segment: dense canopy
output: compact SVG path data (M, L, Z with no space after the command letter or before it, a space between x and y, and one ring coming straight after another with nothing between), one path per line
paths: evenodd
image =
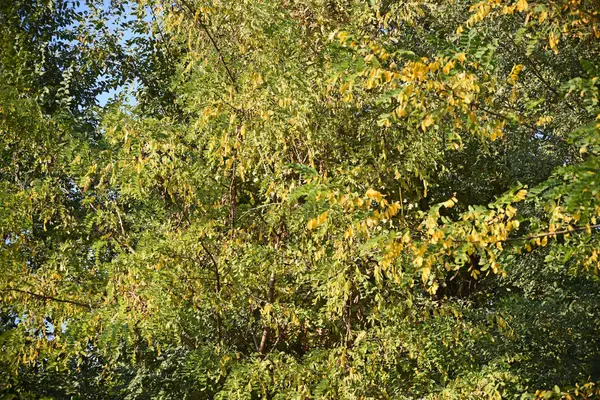
M180 0L0 0L0 399L472 399L597 398L600 394L600 162L600 3L596 0Z

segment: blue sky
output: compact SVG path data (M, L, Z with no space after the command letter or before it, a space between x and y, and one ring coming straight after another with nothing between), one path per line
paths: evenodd
M98 95L97 99L99 106L105 106L109 101L125 91L126 90L133 92L139 86L139 82L133 82L133 84L128 87L124 87L122 86L116 89L111 89ZM124 22L135 20L137 17L129 4L126 4L126 12L124 18L112 17L114 18L108 20L108 24L109 29L114 30L118 29L120 25ZM123 35L120 41L123 45L135 35L131 30L124 30ZM77 6L76 10L81 13L86 12L90 10L84 1ZM110 0L103 0L103 11L110 12L111 7ZM127 102L133 106L135 103L135 98L131 92L127 96ZM151 18L148 14L145 19L145 22L151 22Z

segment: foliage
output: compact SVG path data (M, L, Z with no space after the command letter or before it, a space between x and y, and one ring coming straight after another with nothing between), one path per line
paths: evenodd
M600 286L598 281L600 212L599 149L600 12L596 1L456 0L382 1L329 0L113 1L109 10L100 2L55 1L19 1L0 6L0 186L0 369L0 394L7 398L48 398L383 399L387 398L472 399L594 398L600 378ZM134 103L123 95L99 108L97 94L132 83Z

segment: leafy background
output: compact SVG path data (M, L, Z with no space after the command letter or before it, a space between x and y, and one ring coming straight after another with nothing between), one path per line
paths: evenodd
M164 1L25 0L0 4L0 342L0 397L9 398L386 399L595 398L600 377L598 224L600 194L598 149L600 4L592 0L529 1L525 0L381 1L328 0Z

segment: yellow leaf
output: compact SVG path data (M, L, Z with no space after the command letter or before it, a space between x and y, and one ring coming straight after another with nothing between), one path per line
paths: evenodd
M327 218L328 211L326 211L320 215L316 218L312 219L307 223L307 227L310 231L314 229L320 225L326 222Z
M431 295L435 295L439 287L439 285L437 281L434 281L432 285L428 290L428 291Z
M441 239L444 237L444 232L441 230L437 230L432 236L432 243L435 244Z
M423 282L427 282L428 279L431 273L431 269L430 267L426 267L422 269L421 276Z
M328 212L327 211L323 213L318 217L318 221L317 219L319 225L325 223L326 221Z
M431 115L427 115L424 121L422 122L421 127L424 131L426 131L428 127L434 124L434 121Z
M501 127L499 126L498 126L494 128L490 136L490 138L493 142L494 141L498 138L503 136L503 132Z
M406 109L404 105L400 105L394 111L397 117L400 118L404 117L406 114Z
M521 201L525 199L527 194L527 190L523 189L521 190L520 190L516 193L515 198L516 200Z
M353 237L354 235L354 230L352 226L348 228L344 234L344 239L349 239Z
M449 74L451 69L454 67L455 63L454 61L448 61L445 65L442 70L444 74L448 75Z
M366 193L366 196L369 198L378 202L381 202L383 195L379 192L373 189L368 189Z
M414 264L419 267L423 264L423 260L424 261L422 256L417 256L419 257L415 258L414 263Z
M518 65L514 65L509 76L507 80L509 84L514 85L518 79L519 74L522 70L524 66L521 64L516 64Z
M554 33L555 32L550 32L548 40L551 48L554 52L556 54L558 54L558 50L557 45L559 41L559 36Z
M496 317L497 321L498 327L502 329L507 327L507 323L502 317L498 316Z
M525 0L519 0L516 4L516 8L518 12L524 11L528 9L528 2Z
M504 6L503 9L503 13L509 15L514 13L515 7L516 6Z
M536 121L536 125L538 126L542 126L546 125L552 121L552 116L542 116Z
M466 61L466 57L465 53L462 53L462 52L456 55L457 58L460 63L464 63L465 59Z
M451 208L457 203L457 199L454 197L442 203L446 208Z

